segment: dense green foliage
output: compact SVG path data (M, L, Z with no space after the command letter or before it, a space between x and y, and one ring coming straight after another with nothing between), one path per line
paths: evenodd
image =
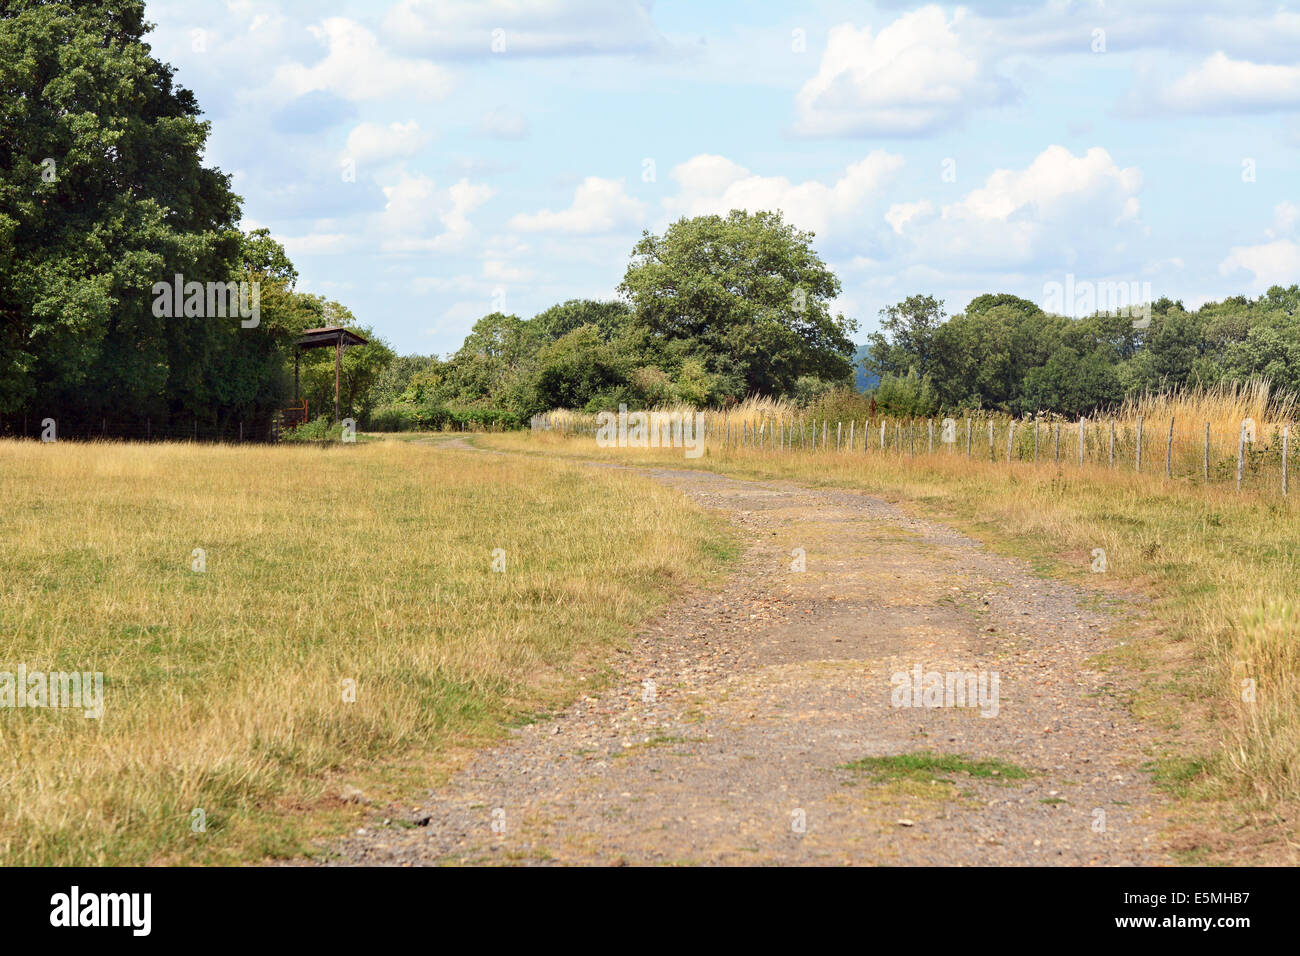
M634 408L668 404L721 405L758 393L813 398L827 388L853 381L853 320L831 315L827 303L839 293L840 284L812 249L812 235L788 226L779 213L734 211L726 217L708 216L678 220L659 237L646 232L633 250L617 301L570 300L527 319L495 312L478 321L458 352L444 360L409 357L391 368L376 399L375 426L397 428L439 423L476 422L492 425L520 424L535 413L558 407L596 411L625 403Z
M1234 297L1187 312L1181 303L1165 298L1151 304L1149 316L1097 314L1076 320L1048 313L1033 303L1010 295L982 295L971 301L964 312L945 319L942 303L928 296L914 296L882 312L881 330L872 334L864 367L882 377L875 396L887 410L928 415L941 409L990 408L1017 414L1051 411L1073 416L1114 405L1129 395L1170 388L1203 387L1260 376L1289 391L1300 391L1300 286L1274 287L1258 298Z
M146 420L161 435L179 425L200 435L232 434L246 422L255 435L291 394L293 341L302 329L327 322L342 307L292 291L297 275L280 245L264 230L241 234L239 198L230 189L229 176L201 162L208 129L191 92L173 84L173 68L152 57L144 38L150 29L141 0L9 0L0 7L0 413L9 423L53 417L63 428L86 422L110 422L114 433L134 434ZM242 314L159 314L155 285L177 276L202 285L240 281L260 290L257 318L244 322ZM359 401L371 388L376 358L348 352L348 397ZM319 393L318 356L309 357L308 386Z

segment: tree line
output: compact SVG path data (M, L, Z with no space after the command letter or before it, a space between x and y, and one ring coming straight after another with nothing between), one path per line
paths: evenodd
M1275 286L1256 298L1235 296L1188 311L1181 302L1163 298L1137 309L1072 318L1047 312L1031 301L1008 294L980 295L959 314L944 316L943 302L927 295L912 296L882 311L880 330L871 334L862 365L881 377L875 393L886 406L910 414L933 414L941 410L990 409L1020 415L1051 411L1076 418L1115 406L1127 397L1164 390L1204 388L1265 377L1277 388L1300 393L1300 285Z
M1012 294L980 295L951 317L937 298L916 294L882 311L880 329L855 346L856 320L833 310L842 285L813 247L814 235L790 225L777 210L682 218L657 235L646 230L633 247L616 300L567 300L528 318L494 312L479 319L453 355L400 357L340 303L296 290L298 272L268 230L240 231L241 203L226 174L201 162L209 129L191 92L173 83L173 69L151 56L141 0L12 0L0 7L0 431L13 432L49 417L70 425L91 423L117 434L167 434L177 426L200 435L266 434L273 415L293 398L296 356L299 394L314 415L333 411L333 350L295 351L295 341L306 328L344 325L369 340L342 356L341 406L362 428L397 429L467 424L518 426L536 413L559 407L588 411L681 404L722 408L756 394L852 415L864 403L898 415L983 407L1016 414L1050 411L1077 417L1115 404L1134 393L1267 376L1277 386L1300 391L1300 286L1275 287L1257 298L1233 297L1192 310L1165 297L1143 309L1141 322L1126 314L1057 315ZM209 315L201 305L159 312L156 287L180 275L187 284L246 283L259 289L256 320Z
M260 434L291 395L294 341L306 327L357 323L339 303L295 291L297 271L267 230L240 231L240 202L227 175L201 161L209 129L191 92L173 82L173 69L152 56L145 38L151 29L140 0L10 0L0 6L0 424L11 433L51 417L72 433L88 422L117 434L190 434ZM178 277L197 288L235 282L259 289L257 319L207 315L207 302L179 311L157 308L157 285ZM364 352L349 352L344 385L361 400L390 351L378 341ZM332 356L305 354L303 382L309 399L332 402Z

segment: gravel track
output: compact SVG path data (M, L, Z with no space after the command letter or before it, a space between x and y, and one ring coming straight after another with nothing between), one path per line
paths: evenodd
M667 469L639 469L740 526L749 545L736 573L717 591L685 594L644 626L614 663L618 678L604 693L579 700L565 712L514 731L506 742L480 753L448 783L399 807L379 808L364 830L330 845L320 861L329 865L544 864L1159 865L1173 863L1160 837L1161 802L1141 768L1154 737L1125 709L1123 678L1089 668L1088 659L1114 645L1108 616L1078 587L1038 577L1022 562L994 555L973 539L865 494ZM891 675L922 671L998 673L997 716L982 716L977 707L898 707L891 705ZM852 761L917 752L999 761L999 774L979 777L960 770L881 778L845 767ZM805 549L806 570L792 571L795 548Z

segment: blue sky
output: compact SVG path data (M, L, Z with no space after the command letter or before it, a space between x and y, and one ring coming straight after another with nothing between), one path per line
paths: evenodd
M299 289L338 299L402 353L450 353L478 317L497 309L527 317L565 298L613 298L640 230L660 231L679 216L769 207L816 234L815 246L844 284L837 308L860 322L859 341L877 324L879 309L915 292L939 295L953 313L978 293L1004 291L1042 302L1049 282L1137 282L1188 305L1300 281L1300 7L1275 2L1182 0L970 3L965 6L868 3L642 2L611 0L377 0L368 3L288 0L158 0L147 5L154 50L194 92L212 125L207 161L233 175L247 227L266 226L285 244L301 275Z

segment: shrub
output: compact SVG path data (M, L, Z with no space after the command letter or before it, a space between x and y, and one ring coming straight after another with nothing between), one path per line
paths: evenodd
M890 415L929 416L938 411L940 404L929 375L919 376L914 368L905 377L885 373L873 394L882 411Z
M283 432L281 437L283 441L296 442L303 442L341 440L342 434L342 425L332 423L329 416L322 414L315 419Z
M417 415L417 410L413 405L402 403L392 403L375 409L370 415L368 423L368 430L379 432L395 432L416 430L418 426Z
M809 417L821 420L840 421L861 420L870 417L870 406L868 398L851 387L839 387L824 392L812 403L808 406L807 413Z

